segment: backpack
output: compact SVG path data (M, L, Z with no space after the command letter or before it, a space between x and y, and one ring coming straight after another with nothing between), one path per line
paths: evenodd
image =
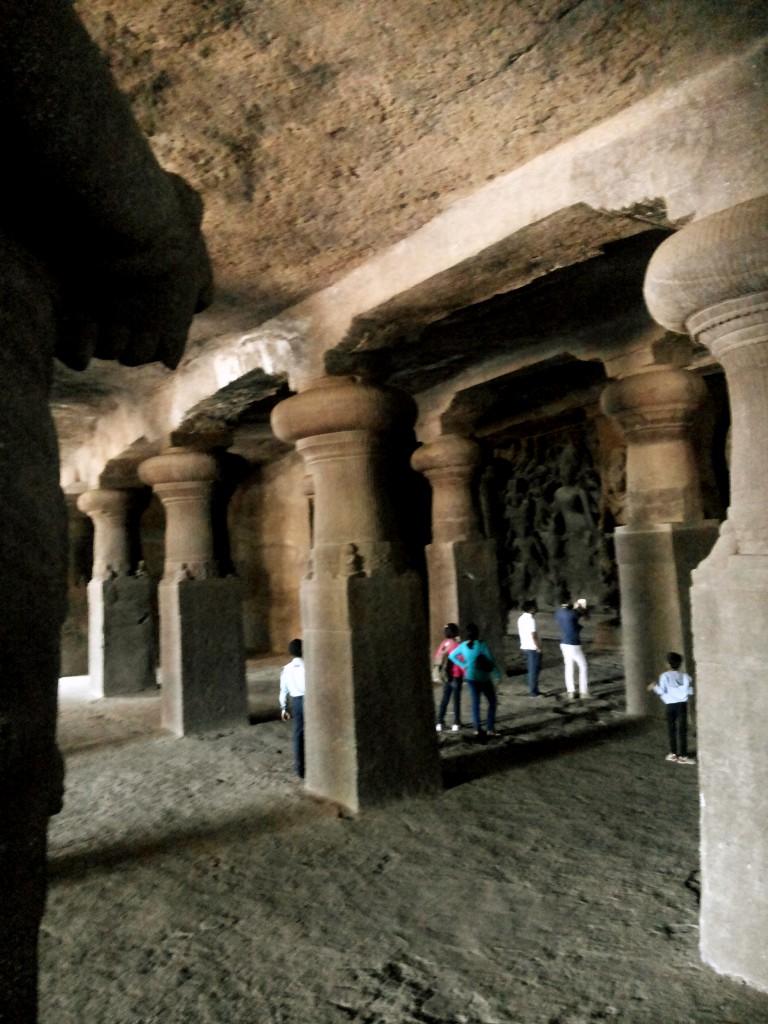
M480 653L475 660L475 668L480 671L486 673L490 673L494 667L494 662L483 653Z
M448 652L444 650L439 666L439 672L441 681L445 683L452 681L453 677L453 667L448 657Z

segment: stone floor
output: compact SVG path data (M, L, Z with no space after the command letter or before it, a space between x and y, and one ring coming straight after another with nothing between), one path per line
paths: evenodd
M638 1024L763 1024L768 1021L768 996L712 972L697 957L697 767L666 764L663 724L629 722L623 715L621 665L616 655L591 655L593 700L565 703L559 661L548 656L541 701L527 697L517 656L510 652L511 675L501 683L500 737L483 746L464 734L439 736L446 788L438 798L410 801L351 817L307 796L291 770L290 727L277 718L278 657L248 664L252 724L228 732L178 740L161 733L158 695L89 702L81 679L62 686L60 732L68 770L66 809L51 825L51 891L41 941L41 1024L234 1024L581 1024L610 1020Z

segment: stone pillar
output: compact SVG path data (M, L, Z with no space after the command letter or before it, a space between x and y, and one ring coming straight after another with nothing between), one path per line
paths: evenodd
M240 585L236 578L218 578L214 557L210 512L211 486L217 475L217 463L211 455L182 448L171 448L139 465L139 478L151 485L164 506L166 519L164 576L158 587L160 622L160 655L162 690L162 725L177 736L243 724L247 721L247 696L243 650Z
M690 437L690 422L707 394L703 382L687 371L667 365L657 365L608 385L602 396L603 410L622 425L627 443L627 524L615 530L615 548L619 575L627 712L635 715L659 712L659 699L647 692L647 683L663 669L666 653L673 650L685 655L687 668L693 670L693 650L690 620L690 573L710 550L716 538L718 523L703 520L699 473Z
M62 628L60 676L84 676L88 674L88 600L87 587L92 564L92 542L93 532L90 520L78 507L77 501L87 485L81 483L64 489L68 520L68 540L69 544L67 617Z
M701 799L701 854L702 888L700 938L702 958L715 969L768 991L768 830L768 751L764 728L768 715L768 473L768 263L768 195L694 222L663 243L650 261L644 292L652 316L671 330L688 332L724 365L732 413L731 505L716 546L693 575L692 608L695 656Z
M480 462L480 450L475 442L457 435L444 435L416 449L411 460L413 468L427 477L432 489L432 542L426 549L429 578L430 620L430 644L433 649L442 637L445 623L455 621L462 629L467 622L476 622L496 657L503 660L503 633L496 547L495 542L482 536L479 528L473 489L473 481Z
M129 544L127 521L130 494L127 490L108 489L98 489L84 492L78 499L78 508L90 517L94 526L94 537L93 544L94 556L92 576L97 579L103 579L112 574L128 573L130 567Z
M151 609L152 583L146 574L131 575L128 521L131 491L117 489L98 489L84 492L78 499L78 508L90 517L94 525L92 578L88 584L88 668L92 690L99 697L118 696L155 688L155 648Z
M398 486L397 431L405 438L415 419L415 407L407 396L343 378L324 378L303 392L280 403L272 413L273 430L280 439L296 443L314 486L313 542L309 569L300 589L307 675L306 718L307 789L354 811L406 795L434 791L440 784L421 580L407 565L390 504L390 492Z

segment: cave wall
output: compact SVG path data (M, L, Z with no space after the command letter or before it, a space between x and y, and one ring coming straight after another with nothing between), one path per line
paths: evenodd
M242 585L245 651L250 654L286 651L291 638L301 635L299 604L299 586L305 572L310 543L308 501L304 488L305 473L300 457L293 453L269 466L256 468L240 485L229 503L230 548L234 567Z

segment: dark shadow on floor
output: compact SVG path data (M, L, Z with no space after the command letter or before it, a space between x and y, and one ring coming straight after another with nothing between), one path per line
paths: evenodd
M533 739L520 740L509 734L492 739L470 736L465 739L461 749L440 760L444 788L449 789L491 774L501 772L522 764L562 755L585 746L609 741L617 734L637 733L654 729L654 724L645 718L624 717L612 722L590 721L584 716L579 729L567 735L549 736Z
M230 839L252 837L255 843L262 836L269 836L289 829L314 818L343 817L336 805L313 798L299 789L292 800L272 809L256 809L225 822L219 821L203 826L198 826L191 822L134 842L128 841L117 842L74 854L53 854L48 860L48 879L52 882L82 878L91 873L110 872L123 865L138 862L173 853L183 848L206 848L212 841L222 846Z

